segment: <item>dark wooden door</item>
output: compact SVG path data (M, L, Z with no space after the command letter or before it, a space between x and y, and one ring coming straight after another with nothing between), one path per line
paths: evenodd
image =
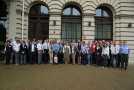
M0 25L0 50L4 49L4 44L6 40L6 31L5 27L1 24Z
M0 22L5 23L7 19L7 7L6 3L2 0L0 0ZM6 29L4 25L2 24L0 24L0 50L4 49L5 41L6 43Z
M49 37L49 19L46 15L45 17L30 17L29 20L29 39L33 39L34 38L39 40L39 39L43 40L41 39L48 39Z

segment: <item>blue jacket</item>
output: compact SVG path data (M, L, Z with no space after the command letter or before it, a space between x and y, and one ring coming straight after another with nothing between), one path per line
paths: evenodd
M58 54L58 53L60 49L60 45L56 43L52 45L52 49L54 53Z

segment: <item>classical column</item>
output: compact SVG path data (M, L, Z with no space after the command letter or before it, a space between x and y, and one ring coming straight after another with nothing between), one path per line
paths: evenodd
M22 29L22 33L21 31L22 35L22 41L24 38L24 0L22 2L23 7L22 5L22 28L21 26Z

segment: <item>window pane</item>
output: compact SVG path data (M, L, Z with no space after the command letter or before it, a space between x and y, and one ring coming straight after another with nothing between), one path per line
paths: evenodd
M110 15L106 12L108 11L103 10L103 16L104 16L108 17Z
M78 25L77 23L76 28L77 31L74 32L78 35L76 35L77 40L80 40L81 36L81 25L79 24Z
M96 39L102 39L103 33L103 28L101 24L97 24L96 29Z
M69 15L80 16L81 14L79 10L74 7L67 7L69 8L65 8L63 12L63 15Z
M97 39L102 39L103 35L103 32L97 32Z
M103 31L111 31L112 27L111 25L103 25Z
M81 36L81 29L80 24L74 23L64 23L62 26L62 39L65 40L69 40L70 41L75 40L79 40Z
M95 37L95 39L105 39L103 40L107 39L111 39L112 35L112 25L106 25L100 24L96 24Z
M102 16L102 10L101 9L97 9L96 12L96 16Z
M48 13L48 8L45 6L41 5L40 9L41 13L41 15L47 15Z
M111 39L111 32L103 32L103 39Z
M73 8L73 15L77 15L76 16L80 15L80 12L75 8Z
M71 15L71 8L66 8L65 10L64 8L63 15Z
M101 16L106 17L113 16L111 15L112 13L110 12L112 11L108 11L109 9L108 10L105 8L101 7L101 8L96 9L96 16ZM110 14L108 13L111 13L111 14Z

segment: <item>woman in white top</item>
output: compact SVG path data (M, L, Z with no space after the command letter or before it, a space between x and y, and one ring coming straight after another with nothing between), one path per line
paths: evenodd
M105 44L102 49L103 62L104 67L106 67L108 65L108 61L110 57L109 54L110 56L110 52L109 45L107 44Z

